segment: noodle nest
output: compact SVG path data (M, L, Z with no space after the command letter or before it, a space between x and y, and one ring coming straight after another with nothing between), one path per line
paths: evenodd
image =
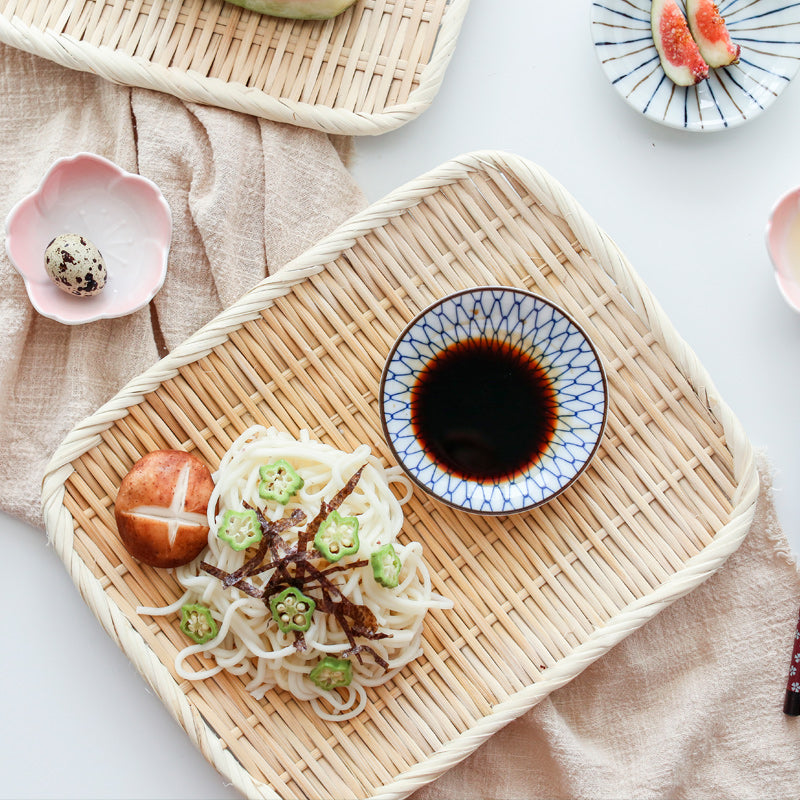
M178 601L164 608L140 608L138 613L156 616L178 613L185 604L200 604L208 608L219 629L215 637L202 644L189 644L177 654L175 666L181 678L200 681L224 671L243 677L247 691L259 700L274 687L287 691L298 700L309 701L322 719L345 720L360 713L367 703L366 689L386 683L403 667L420 656L423 622L427 610L452 608L451 602L432 591L430 575L419 542L400 543L396 540L403 523L402 505L411 495L411 484L398 468L384 469L365 444L349 454L311 439L305 430L296 438L272 428L253 426L243 433L224 456L214 477L215 487L209 503L209 545L197 560L174 570L184 593ZM332 691L319 687L308 675L325 656L341 658L353 645L334 615L316 610L302 636L280 630L265 599L250 596L234 586L226 588L221 580L200 568L203 562L226 574L241 569L252 551L237 551L217 535L226 511L256 508L269 524L286 518L300 508L306 520L281 532L281 540L294 549L302 530L360 469L360 477L337 511L342 515L358 519L359 551L343 556L328 578L349 602L367 608L375 618L379 638L357 642L368 646L357 656L349 656L353 676L349 685ZM259 495L260 467L284 459L302 479L302 485L285 505ZM376 581L369 555L391 542L402 564L398 585L390 589ZM253 587L263 590L276 570L272 568L246 578ZM211 660L212 667L190 668L189 657L199 654ZM320 557L307 562L322 570L330 565ZM394 495L393 483L400 489L401 497Z

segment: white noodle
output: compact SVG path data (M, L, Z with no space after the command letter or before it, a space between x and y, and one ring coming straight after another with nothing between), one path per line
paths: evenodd
M420 656L423 620L428 609L453 607L451 602L433 592L420 543L401 544L396 540L403 523L402 505L411 497L411 483L397 467L386 471L365 444L349 454L312 440L305 430L298 440L273 428L253 426L242 434L223 457L214 476L215 488L208 506L209 543L199 559L174 571L185 592L181 600L162 608L139 608L141 614L160 615L174 613L185 603L203 603L219 623L219 633L211 642L186 646L176 657L176 669L183 678L203 680L224 670L247 677L246 690L258 699L277 686L300 700L310 701L315 712L325 720L346 720L362 712L367 701L365 688L384 684L404 666ZM370 564L329 576L347 598L372 610L386 639L356 641L369 645L389 666L388 671L374 662L369 652L362 653L363 663L352 657L353 678L349 688L325 692L307 677L322 656L343 654L351 644L333 616L316 611L304 636L307 649L300 653L294 645L294 634L280 632L266 603L232 588L224 589L221 581L198 568L201 559L229 573L245 563L246 552L233 550L216 533L226 510L241 510L244 504L258 508L267 520L276 521L301 508L307 519L281 534L289 546L296 542L299 531L316 516L323 501L329 501L362 466L361 479L339 509L340 515L358 517L360 551L339 561L339 565L367 559L376 548L391 542L403 565L400 585L392 590L381 586L374 578ZM285 507L258 497L259 467L280 459L288 461L305 482ZM213 659L215 667L193 671L184 666L187 659L197 653ZM267 583L272 571L247 578L257 589ZM394 484L403 492L399 500L391 489Z

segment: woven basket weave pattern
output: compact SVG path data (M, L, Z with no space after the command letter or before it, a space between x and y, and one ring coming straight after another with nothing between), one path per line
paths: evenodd
M248 294L74 431L54 458L43 491L49 533L88 602L210 761L250 797L401 798L465 757L492 733L570 679L625 636L717 569L748 531L758 485L748 442L689 350L681 342L620 253L555 181L529 163L501 153L468 155L393 193ZM213 467L240 431L255 421L296 433L301 427L342 450L366 443L389 464L392 457L381 433L377 394L383 363L396 336L419 310L449 291L480 284L503 284L533 290L556 302L589 333L607 370L610 404L605 438L592 464L572 488L534 512L506 518L479 518L454 511L415 491L401 537L423 542L437 591L453 599L455 610L428 615L423 656L383 687L370 692L368 707L357 719L341 724L322 723L303 705L280 691L254 702L234 675L191 684L174 676L172 662L184 643L175 620L138 617L135 606L173 603L179 591L169 574L143 567L128 557L114 531L113 502L120 480L140 454L159 447L194 450Z
M435 97L453 48L469 0L361 0L334 20L303 22L260 15L219 0L0 0L0 41L71 67L91 72L118 83L163 91L190 100L339 134L378 134L397 127L421 113Z

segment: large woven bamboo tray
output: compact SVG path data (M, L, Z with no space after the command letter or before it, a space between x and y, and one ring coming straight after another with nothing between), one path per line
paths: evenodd
M469 0L362 0L331 21L293 21L261 15L219 0L0 0L0 41L74 69L91 72L116 83L161 91L185 99L336 134L376 135L396 128L420 115L434 99L453 52Z
M744 539L753 515L759 483L749 442L710 379L615 245L558 183L531 162L501 153L474 153L455 160L387 196L260 285L122 391L71 433L54 455L42 487L48 534L87 603L208 760L247 796L261 798L401 798L443 773L502 727L570 680L630 633L713 574ZM258 421L295 433L306 427L319 439L345 450L366 442L389 464L392 456L382 436L377 394L382 367L394 338L419 310L447 292L484 283L532 289L561 305L590 335L607 370L610 404L606 434L592 465L568 491L533 512L502 518L480 518L453 511L417 491L408 503L402 536L423 542L436 590L454 600L454 610L433 612L426 621L423 656L383 687L372 691L366 711L348 723L321 723L307 706L278 691L259 703L245 693L240 678L224 676L193 684L176 677L172 662L183 641L173 620L138 617L135 608L170 603L180 594L170 573L141 567L125 553L116 536L112 508L121 478L143 452L162 447L193 450L213 467L243 428Z

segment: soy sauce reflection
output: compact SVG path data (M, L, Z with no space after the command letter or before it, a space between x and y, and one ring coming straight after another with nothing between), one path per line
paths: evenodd
M448 471L463 479L482 481L508 479L535 464L547 449L553 436L557 419L557 401L555 391L544 367L529 355L510 345L481 339L457 342L436 355L420 373L411 393L411 419L415 435L424 449Z

